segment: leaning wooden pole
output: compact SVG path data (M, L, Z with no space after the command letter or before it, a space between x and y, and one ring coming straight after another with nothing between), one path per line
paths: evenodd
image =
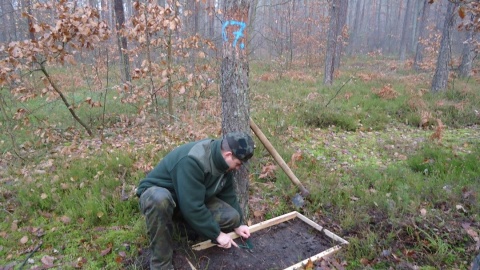
M290 179L301 191L301 195L305 197L309 195L309 191L305 188L299 180L294 174L286 163L263 133L260 129L251 118L249 120L250 126L253 131L265 147L273 157L274 159L279 165L287 175Z

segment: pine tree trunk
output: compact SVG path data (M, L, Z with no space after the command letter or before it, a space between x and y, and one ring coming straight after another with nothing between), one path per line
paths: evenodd
M345 26L347 18L348 6L348 1L340 1L339 6L340 4L337 14L336 37L336 41L334 63L334 71L338 70L340 66L341 55L342 55L344 48L343 44L344 42L343 30Z
M336 37L337 24L337 20L338 16L336 15L339 8L339 3L338 5L339 0L334 0L331 5L329 14L330 20L327 41L327 47L325 59L324 80L324 85L332 85L333 81L335 54L337 42Z
M436 70L432 82L431 92L436 92L444 90L447 88L449 73L449 64L451 56L451 29L456 18L454 12L457 4L452 2L448 2L447 11L445 16L444 27L442 35L439 54L437 59Z
M353 29L351 32L350 37L351 43L349 44L348 51L349 55L352 55L354 51L358 50L359 31L360 27L360 22L362 11L362 6L361 4L362 0L356 0L355 15L354 21L353 24Z
M405 61L408 47L408 37L412 27L411 24L412 4L413 0L407 0L407 4L405 12L404 20L400 45L400 61Z
M12 41L16 41L18 40L17 33L17 24L15 12L12 1L2 0L2 4L1 7L3 15L2 17L4 37L3 42L8 43Z
M424 46L423 40L425 37L426 20L428 12L429 4L427 4L427 1L423 1L422 12L420 19L419 26L419 33L417 37L417 44L414 65L413 65L415 70L418 71L422 68L419 67L423 60L423 55L425 48L425 44Z
M31 41L35 41L35 34L33 30L32 32L33 26L32 16L31 5L32 7L31 2L30 0L25 0L24 2L25 8L26 6L27 14L30 16L26 16L27 20L27 23L29 31L29 38Z
M473 59L475 58L475 52L473 44L473 29L469 29L471 30L465 30L466 37L465 38L464 45L462 53L462 61L459 67L459 76L463 78L465 78L469 76L471 72L472 68ZM474 19L472 15L472 20Z
M117 37L118 41L119 53L121 61L121 70L123 75L123 79L126 81L131 82L130 69L129 58L127 52L128 46L126 37L122 35L121 31L124 27L125 21L125 15L123 5L123 0L114 0L114 4L116 23Z
M223 46L223 57L221 65L221 83L220 88L222 100L222 130L223 134L234 131L242 131L250 133L249 120L249 68L247 55L247 33L248 13L250 4L250 0L226 0L224 13L225 17L222 28ZM248 169L244 165L235 175L236 189L240 204L246 218L248 214Z

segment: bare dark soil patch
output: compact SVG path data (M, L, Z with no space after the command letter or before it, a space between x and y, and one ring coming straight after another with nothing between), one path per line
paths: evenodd
M250 249L238 248L223 249L216 246L200 251L192 251L193 256L188 256L191 263L198 269L227 269L232 270L239 269L283 269L309 258L336 245L335 241L327 236L323 233L313 228L299 219L295 219L278 224L252 233L250 240L254 248ZM190 266L176 265L177 269L189 269ZM241 239L235 239L235 242L240 245L245 245ZM174 262L178 263L186 260L177 260ZM177 254L177 256L183 256L186 254Z
M260 230L251 234L250 242L254 247L251 249L238 248L224 249L215 246L199 251L195 251L185 246L177 246L174 252L173 263L176 270L188 270L192 269L189 262L197 269L220 270L220 269L237 270L254 269L258 270L283 269L293 265L320 253L338 244L339 243L327 236L323 233L313 228L298 218L297 218ZM149 269L148 264L150 252L146 251L135 262L135 269ZM235 242L240 245L246 245L241 239L235 239Z

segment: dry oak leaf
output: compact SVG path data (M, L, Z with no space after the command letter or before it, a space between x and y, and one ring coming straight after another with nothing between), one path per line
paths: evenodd
M55 257L50 256L46 255L41 258L41 261L43 265L46 269L51 268L54 266L53 263L55 259Z
M100 255L102 256L102 257L107 255L111 253L112 249L112 244L109 244L107 248L101 251Z
M253 212L255 218L258 218L263 217L264 213L264 211L260 210L255 210L254 213Z
M67 216L63 215L65 216L60 217L60 221L65 224L69 224L71 222L71 218Z
M23 244L27 243L28 241L28 237L27 236L23 236L20 240L20 243Z
M292 168L296 168L295 162L297 161L301 161L303 158L302 152L300 151L298 151L293 154L292 155L290 163L290 165Z
M361 258L360 261L361 264L365 266L369 265L370 263L370 261L366 258Z
M473 240L476 241L476 250L478 251L480 248L480 238L478 234L475 230L470 227L470 224L466 223L462 223L462 226L470 237L472 237Z
M77 258L76 262L73 263L73 267L77 269L79 269L83 268L83 266L87 261L87 259L82 257L78 257L80 258Z
M308 264L306 264L304 269L307 270L312 270L314 269L314 265L312 261L309 259L307 263Z
M272 164L268 164L263 167L260 176L259 174L259 179L271 178L275 178L275 174L276 166Z

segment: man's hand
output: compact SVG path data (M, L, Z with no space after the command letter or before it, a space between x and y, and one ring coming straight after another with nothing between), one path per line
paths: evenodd
M250 234L249 227L245 225L243 225L239 226L240 227L234 229L235 232L240 236L244 238L249 238L250 236Z
M233 241L229 235L222 232L220 232L220 234L216 239L217 242L219 247L221 247L227 249L231 248L232 245L238 248L238 245Z

